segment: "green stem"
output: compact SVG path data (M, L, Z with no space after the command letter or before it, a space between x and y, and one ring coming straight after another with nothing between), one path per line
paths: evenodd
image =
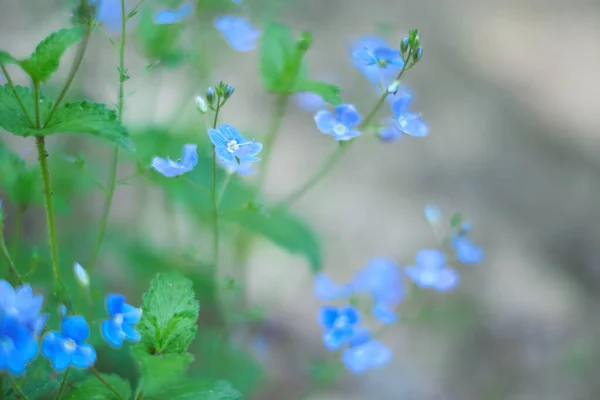
M10 273L15 277L16 282L20 285L24 283L21 276L18 272L14 263L9 253L5 242L4 233L4 228L2 220L0 218L0 250L5 258L9 268Z
M227 173L227 175L223 184L222 185L217 197L217 206L219 205L223 196L230 181L233 174L234 173Z
M272 150L274 144L281 127L285 113L289 101L289 97L287 94L278 95L275 106L267 133L264 138L263 145L261 165L258 187L261 191L265 183L269 164L271 158Z
M9 74L4 64L0 64L0 68L2 71L10 88L28 121L31 126L35 125L34 124L32 118L19 95Z
M92 24L85 25L86 26L83 38L79 46L73 63L65 84L63 88L49 113L44 122L44 126L48 125L64 98L73 82L76 75L80 67L84 57L91 36L92 28Z
M58 391L55 397L55 400L59 400L65 386L66 381L70 370L70 368L67 368L64 374Z
M98 237L91 259L87 266L89 274L93 272L102 244L105 234L109 216L112 205L117 179L117 172L119 148L117 144L113 151L110 166L109 179L109 183L107 187L103 210L101 217L100 228ZM125 4L127 0L121 0L121 38L119 56L119 89L117 110L119 121L123 120L124 99L125 67L126 28L127 17Z
M21 399L28 400L28 397L26 396L18 385L10 375L7 375L8 380L13 388L14 390Z
M21 237L22 235L23 222L27 206L23 205L20 205L17 210L15 222L15 231L13 241L11 244L12 254L15 255L15 259L19 262L19 256L18 258Z
M90 371L95 375L97 379L116 395L119 399L124 400L123 396L109 383L105 380L97 370L93 367L92 367L88 370Z
M213 250L214 256L214 270L216 271L218 266L219 254L219 232L218 209L217 177L217 157L216 152L213 148L212 171L212 189L213 211L213 224L214 246ZM217 125L220 108L220 98L217 98L217 103L213 125L213 129L216 129Z

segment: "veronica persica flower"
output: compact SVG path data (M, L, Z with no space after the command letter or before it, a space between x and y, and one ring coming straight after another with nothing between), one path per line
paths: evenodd
M372 83L386 89L396 78L402 68L403 64L398 62L398 60L392 52L389 52L390 48L389 44L386 39L378 36L363 36L352 43L349 49L353 65Z
M63 318L61 325L61 332L49 332L44 338L42 344L42 352L44 356L50 360L53 368L57 371L62 371L71 366L84 369L88 368L94 364L96 360L96 352L94 348L85 342L88 338L90 332L89 327L83 316L73 316Z
M181 159L177 161L173 161L167 157L166 159L158 157L153 158L152 163L152 167L158 172L167 177L173 177L181 175L192 170L198 161L197 150L197 145L191 144L185 144L183 151L183 155Z
M237 51L244 52L253 50L256 46L256 42L261 35L261 31L253 27L247 19L240 17L229 15L225 15L216 18L214 21L215 28L221 33L228 43L230 47Z
M345 105L336 106L333 113L326 110L322 110L316 113L314 118L317 126L320 131L325 134L331 135L337 140L349 140L360 135L360 131L356 129L362 120L355 107L349 104L343 104Z
M209 129L208 134L213 145L219 164L231 171L243 174L248 174L252 172L251 163L260 161L260 158L255 157L262 149L262 144L257 142L245 139L236 128L231 125L223 124L215 129Z
M336 350L342 347L354 334L354 327L359 323L360 316L357 310L351 306L347 306L339 309L335 307L327 306L321 307L318 319L320 324L324 327L325 331L323 337L323 341L326 347L331 350Z
M373 310L373 315L381 322L387 324L393 323L397 319L394 309L402 300L405 292L401 269L393 260L385 258L375 258L370 261L367 266L356 274L353 281L354 290L359 293L366 293L370 294L375 302Z
M352 56L358 60L358 62L362 61L365 66L376 66L380 68L386 68L389 66L401 68L404 64L399 52L397 49L393 49L385 46L380 46L372 48L366 47L362 50L355 52Z
M190 15L193 9L193 4L190 2L182 4L178 9L164 9L157 12L154 17L155 24L171 24L176 23L181 21L185 18Z
M353 288L351 284L341 285L336 285L330 277L323 273L320 273L315 277L314 286L313 285L315 296L321 300L325 301L329 301L350 296L353 292Z
M389 119L387 126L382 129L379 133L380 138L384 141L392 141L398 139L404 134L415 137L424 137L428 135L429 129L419 114L408 111L409 106L412 101L412 95L405 93L397 97L397 99L391 104L391 110L394 117Z
M456 287L459 282L459 276L457 272L447 267L445 255L440 250L434 249L423 249L417 253L415 260L415 265L406 267L405 271L408 277L416 283L419 287L434 289L441 292L447 291Z
M141 336L134 328L141 318L141 309L131 306L125 302L125 296L118 294L109 294L106 298L106 308L110 318L102 321L101 332L104 339L107 343L115 347L120 348L124 340L132 342L136 342L140 340Z
M20 324L26 327L35 335L39 334L43 328L48 318L47 314L40 314L44 297L40 295L34 295L30 284L25 284L15 289L5 280L0 280L0 317L8 316L15 319Z
M382 343L372 339L368 330L361 328L349 341L348 348L343 351L342 356L342 361L347 368L354 374L361 374L370 369L383 366L389 362L392 357L392 353L390 349Z
M464 235L455 235L451 241L451 245L456 252L456 258L464 264L478 264L483 260L484 256L484 251L476 245L471 239Z
M20 375L25 372L26 365L35 358L38 352L37 338L29 328L21 323L14 317L6 315L0 315L0 373L7 371L12 375Z

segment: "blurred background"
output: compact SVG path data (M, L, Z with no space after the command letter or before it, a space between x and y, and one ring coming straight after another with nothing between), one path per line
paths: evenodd
M129 69L125 121L134 136L152 130L206 142L203 117L195 111L193 98L221 79L237 88L220 119L259 139L267 128L276 97L265 92L258 76L258 50L241 54L230 49L211 25L214 17L223 13L248 16L258 25L267 17L289 24L297 32L313 32L313 45L307 56L311 75L330 77L342 88L342 97L365 113L378 98L368 83L349 61L348 45L363 34L382 34L394 45L412 28L420 29L425 58L403 79L415 97L414 107L430 125L430 136L384 144L370 137L360 141L324 181L294 206L294 212L316 231L322 242L325 271L338 281L348 280L373 257L390 257L407 266L419 249L436 245L421 209L428 203L439 204L448 216L458 210L473 223L473 239L487 251L484 264L459 268L462 284L450 294L422 292L400 307L402 322L384 331L382 340L394 350L393 363L357 378L340 368L338 358L325 351L316 317L320 303L312 294L312 274L306 259L257 238L250 249L246 273L235 277L241 289L221 288L226 309L241 314L240 323L232 325L232 344L225 346L208 313L199 319L200 335L194 345L197 373L229 379L251 399L505 400L584 400L600 398L600 252L600 80L600 3L592 0L449 1L333 0L295 1L247 0L240 6L217 0L198 2L194 25L181 35L182 50L175 52L149 68L143 29L132 20L126 63ZM192 274L202 267L202 254L210 254L209 226L194 224L193 211L141 177L117 188L107 235L93 280L99 292L118 291L138 300L156 271L175 267ZM104 197L89 184L88 171L105 182L111 146L101 141L62 136L49 141L59 216L63 269L89 258ZM291 103L288 108L268 174L266 199L279 200L308 178L335 146L332 140L316 130L312 114ZM69 24L69 1L0 0L0 48L25 57L45 35ZM70 98L87 98L113 105L117 97L117 52L109 42L119 37L101 28L94 35ZM23 207L7 198L7 239L14 235L22 216L22 239L18 244L20 264L46 267L45 218L40 204ZM2 145L35 165L34 141L0 135ZM74 54L73 48L63 60L61 69L45 90L50 94L58 93ZM225 247L221 274L227 277L239 264ZM168 148L154 141L154 155L178 157L180 144ZM135 175L136 165L124 154L119 177ZM5 197L11 169L4 164L0 178L0 197ZM72 158L80 154L86 159L86 169L73 167ZM191 48L200 48L190 63L179 60ZM24 86L28 81L14 68L13 79ZM44 274L33 273L41 286Z

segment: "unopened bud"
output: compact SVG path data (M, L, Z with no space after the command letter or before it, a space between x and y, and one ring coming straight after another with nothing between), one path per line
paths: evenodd
M419 47L413 54L412 56L413 60L414 63L418 62L422 57L423 53L423 51L421 47Z
M408 50L409 46L409 42L408 38L403 38L400 44L400 46L401 54L405 54Z
M76 263L78 262L74 263L74 273L78 281L81 285L85 287L89 286L89 277L87 273L83 267L78 263Z
M206 95L206 98L209 105L213 106L215 101L215 91L213 87L208 87Z
M235 90L233 86L230 84L228 84L225 88L223 92L223 97L226 99L230 98L232 94L233 94Z
M400 81L396 80L389 85L387 89L387 92L391 94L396 94L400 86Z
M197 96L195 99L196 107L198 111L202 114L206 114L208 111L208 106L206 102L202 96Z
M297 45L298 50L306 52L310 47L312 43L312 35L308 32L303 32L301 35L300 40L298 41L296 47Z

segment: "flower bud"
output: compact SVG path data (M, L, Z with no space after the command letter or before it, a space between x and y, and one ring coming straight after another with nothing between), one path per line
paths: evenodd
M413 60L414 63L418 62L422 57L423 53L423 51L421 47L419 47L413 54L412 56Z
M297 43L296 45L298 50L305 52L309 49L312 43L312 35L308 32L303 32L301 35L300 39Z
M387 89L387 93L394 94L396 94L400 86L400 81L396 80L389 85Z
M89 286L89 277L87 273L83 267L78 263L76 263L78 262L74 263L74 273L80 285L84 286L85 287Z
M201 114L206 114L208 111L208 106L206 102L202 96L196 96L195 100L196 106L196 107Z
M213 106L215 101L215 91L213 87L208 87L207 91L206 96L207 101L210 106Z
M400 44L400 46L401 54L405 54L408 50L409 46L409 42L408 38L403 38Z
M226 99L230 98L233 93L235 89L234 88L231 84L227 84L223 92L223 97Z

